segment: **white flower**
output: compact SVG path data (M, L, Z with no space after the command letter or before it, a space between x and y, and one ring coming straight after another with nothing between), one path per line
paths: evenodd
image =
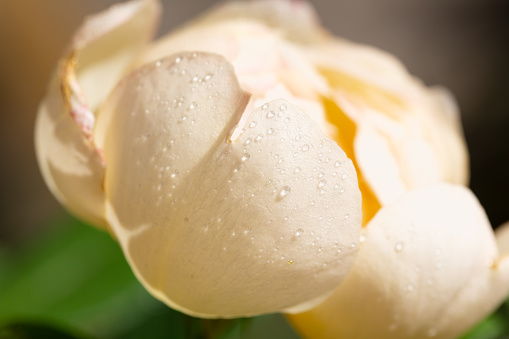
M79 216L109 230L117 238L136 276L154 296L180 311L204 317L233 317L280 311L289 313L308 312L289 316L295 327L311 338L361 338L456 337L499 305L509 290L509 263L499 251L484 211L468 188L468 156L454 99L442 88L428 88L410 76L395 58L380 51L334 38L321 28L310 6L300 1L230 2L151 44L160 6L155 0L137 0L118 5L87 20L74 37L40 108L36 129L36 145L40 166L47 184L60 201Z

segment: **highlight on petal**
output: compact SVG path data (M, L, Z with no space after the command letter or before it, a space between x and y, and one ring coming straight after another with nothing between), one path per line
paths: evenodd
M104 174L104 160L100 151L95 146L92 134L95 122L95 111L136 55L140 47L148 41L155 26L159 8L157 2L152 0L137 0L115 6L104 12L88 18L75 35L65 57L61 60L47 93L39 108L35 131L35 147L40 168L47 185L60 202L80 217L96 225L105 226L104 215L104 193L102 189Z
M509 290L509 264L506 256L500 258L490 224L482 208L472 193L464 187L447 184L441 184L432 187L410 191L392 203L382 207L364 230L365 241L361 245L355 264L351 272L330 298L307 313L288 316L295 327L308 338L454 338L463 333L497 307L503 300Z
M326 138L315 124L297 107L281 99L265 103L243 120L248 97L240 88L231 65L221 56L203 53L183 53L166 58L137 70L119 84L101 112L96 131L97 140L103 145L108 164L105 183L108 221L137 277L152 294L170 306L189 314L204 317L237 317L285 310L291 312L303 311L322 301L343 280L353 263L357 251L361 221L361 199L355 171L350 161L336 143ZM232 139L233 130L240 128L242 133ZM202 82L193 82L194 77L202 78ZM242 119L246 126L236 127Z

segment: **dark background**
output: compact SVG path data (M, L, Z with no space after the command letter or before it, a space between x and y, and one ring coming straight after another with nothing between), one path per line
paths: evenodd
M494 227L509 219L509 2L482 0L384 0L314 0L313 4L322 20L324 26L336 35L384 49L400 58L410 71L429 85L441 84L451 89L458 99L471 159L471 187L485 208ZM27 239L37 235L46 221L56 214L62 213L62 209L46 188L38 171L33 148L33 132L35 115L53 68L64 49L72 33L78 26L84 16L104 9L115 1L108 0L0 0L0 241L0 245L17 246ZM217 2L212 0L166 0L160 33L164 34Z

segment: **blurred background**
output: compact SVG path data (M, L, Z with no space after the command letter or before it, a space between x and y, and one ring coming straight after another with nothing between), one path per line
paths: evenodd
M376 46L393 54L403 61L411 73L422 79L428 85L445 85L455 94L462 112L462 119L471 159L471 187L485 208L494 228L509 219L509 2L501 0L443 0L439 1L419 0L408 1L404 0L312 0L325 28L335 34L357 42ZM56 224L79 223L67 215L45 187L37 167L33 146L33 134L35 115L50 75L72 34L85 16L106 9L114 0L0 0L0 227L0 253L23 248L37 237L44 236L46 228ZM159 34L165 33L188 20L217 2L213 0L164 0L164 14ZM73 237L88 235L81 227L77 234L67 235ZM80 246L95 246L96 240L90 243L80 243Z

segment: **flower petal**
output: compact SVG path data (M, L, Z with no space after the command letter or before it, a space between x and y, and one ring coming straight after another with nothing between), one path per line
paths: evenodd
M329 299L309 312L289 317L298 329L309 338L455 338L492 311L509 292L509 265L507 259L499 258L496 243L488 220L481 206L471 192L460 186L442 184L433 187L411 191L394 202L383 207L364 230L366 240L362 244L354 267L345 280Z
M195 25L209 26L217 22L232 20L251 20L258 21L281 32L286 40L302 43L307 43L319 41L324 37L325 33L320 24L319 19L314 9L309 2L300 0L284 0L280 1L266 0L259 1L250 1L244 2L236 1L226 2L218 6L193 23Z
M468 184L468 157L458 112L454 99L448 92L439 88L428 89L416 79L410 76L401 64L394 57L370 47L362 46L339 40L335 40L313 51L308 51L308 56L328 81L333 90L332 96L337 104L359 127L359 134L355 137L357 163L362 173L382 203L387 203L398 197L403 187L405 190L418 188L442 181L464 185ZM375 146L383 150L386 161L379 166L371 166L383 157L372 151ZM392 190L393 185L399 189Z
M102 187L104 172L104 161L100 151L95 146L92 133L95 122L95 110L118 80L122 73L135 56L140 46L149 39L154 28L159 7L157 2L152 0L138 0L115 6L104 12L88 18L75 35L65 57L61 60L55 76L48 89L48 93L40 105L35 130L35 147L42 174L49 188L60 201L77 215L97 225L105 226L104 215L104 194Z
M339 284L353 264L361 221L361 202L354 168L337 144L326 138L309 118L296 107L283 100L272 101L257 109L246 119L245 131L236 138L232 136L247 103L247 96L240 89L232 67L223 57L202 53L185 53L145 66L128 77L114 92L101 114L96 137L103 142L108 165L106 176L107 209L108 220L137 276L151 293L169 305L186 313L206 317L234 317L286 310L301 311L318 303ZM195 76L208 80L199 83L192 82Z
M499 226L496 230L496 236L497 244L499 249L502 254L509 254L509 221Z

